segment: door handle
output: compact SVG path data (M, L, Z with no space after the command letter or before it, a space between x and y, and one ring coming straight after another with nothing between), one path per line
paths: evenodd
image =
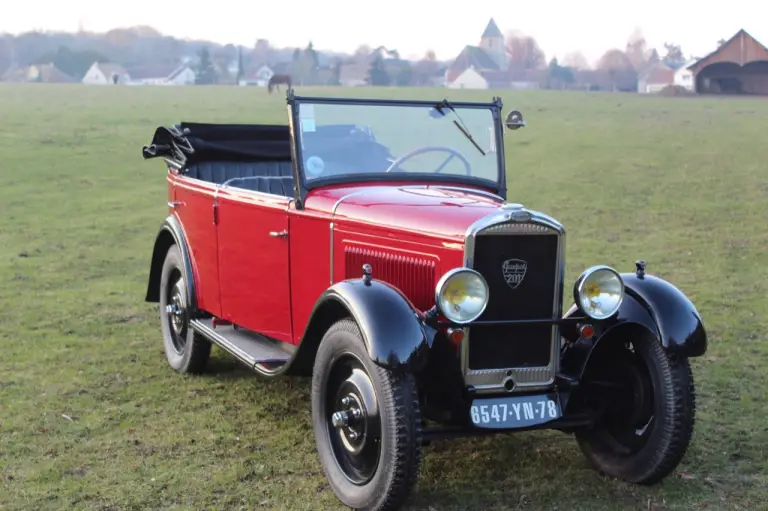
M278 232L274 231L269 232L269 236L272 237L287 237L288 233L286 230Z
M186 204L183 202L177 201L173 201L175 202L168 202L168 207L172 208L176 208L178 206L182 206Z

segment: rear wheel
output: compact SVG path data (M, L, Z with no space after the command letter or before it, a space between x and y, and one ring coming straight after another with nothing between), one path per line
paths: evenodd
M583 381L584 397L592 402L600 417L596 426L591 430L577 432L576 437L582 451L594 466L604 474L638 484L655 484L670 474L682 460L692 437L695 417L695 391L691 369L687 359L666 351L656 339L649 335L639 335L627 342L599 345L589 362Z
M174 244L167 252L161 275L159 309L165 352L169 365L178 372L185 373L202 373L210 356L211 344L191 328L188 304L190 303L184 278L182 260L178 247Z
M396 374L377 366L370 360L357 324L350 320L341 320L330 328L321 342L315 361L312 385L312 416L318 454L325 473L336 495L345 505L362 510L389 510L399 508L408 496L419 474L421 441L421 419L415 381L411 374Z

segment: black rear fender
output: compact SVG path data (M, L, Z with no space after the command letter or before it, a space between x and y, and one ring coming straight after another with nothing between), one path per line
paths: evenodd
M145 300L149 302L158 303L160 298L160 284L162 269L166 255L171 246L175 245L179 248L184 264L184 277L190 302L189 311L197 311L194 274L193 268L187 244L181 227L175 216L171 215L167 217L161 226L155 241L151 260L148 285Z

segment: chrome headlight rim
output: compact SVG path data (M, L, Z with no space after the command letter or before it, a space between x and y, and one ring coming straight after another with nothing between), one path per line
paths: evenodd
M489 287L487 282L481 274L475 270L467 267L457 267L445 273L439 280L436 286L434 299L437 310L450 321L455 324L464 325L472 322L476 320L484 313L489 301ZM440 308L440 298L441 292L446 284L451 278L460 273L468 273L477 277L484 286L486 298L482 307L478 313L472 318L467 320L457 321L453 319Z
M574 284L573 297L575 303L582 312L590 318L598 321L608 319L614 316L619 310L623 302L626 293L625 286L623 279L618 271L612 267L605 265L595 265L584 270ZM620 295L614 310L610 314L594 315L585 310L582 306L581 294L588 277L599 271L606 271L615 275L620 285Z

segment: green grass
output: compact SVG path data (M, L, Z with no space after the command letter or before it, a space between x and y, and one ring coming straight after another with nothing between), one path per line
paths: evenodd
M143 301L153 240L166 211L164 168L160 162L143 162L139 151L158 125L184 120L226 122L285 122L285 98L251 88L150 88L1 85L0 90L0 472L0 509L340 509L317 461L311 427L308 379L260 380L216 349L208 375L188 378L172 372L165 362L155 307ZM589 264L605 263L630 272L636 259L648 260L648 271L674 282L696 303L709 331L710 350L692 363L698 386L698 414L694 441L678 472L656 487L642 488L602 478L590 469L569 436L557 433L532 433L438 442L426 448L420 482L410 501L411 509L768 509L768 379L768 146L764 138L768 101L759 99L654 98L631 95L542 92L504 92L505 105L522 109L530 126L506 137L510 199L557 217L568 229L567 276L569 283ZM488 99L492 93L481 91L338 89L305 93L476 99Z

